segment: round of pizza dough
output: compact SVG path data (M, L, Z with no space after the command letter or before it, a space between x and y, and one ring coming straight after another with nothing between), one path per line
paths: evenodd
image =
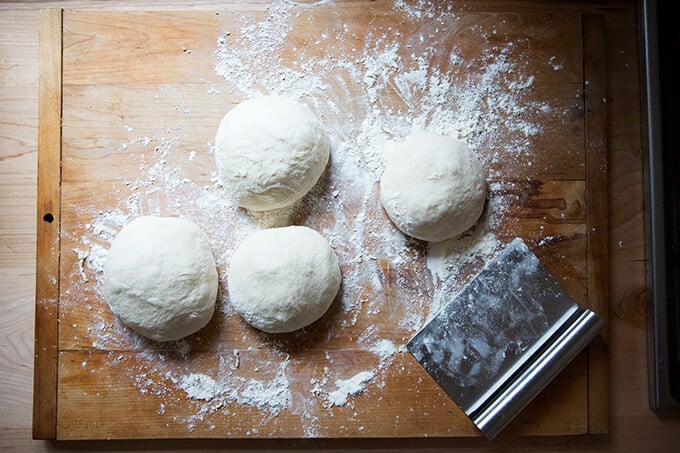
M242 102L227 113L221 121L215 140L215 154L219 177L224 187L235 199L237 205L255 211L266 211L290 206L305 195L317 183L327 164L330 153L330 141L321 124L313 113L306 105L281 96L263 96Z
M112 311L125 324L137 333L159 342L176 340L196 332L209 322L214 312L218 286L218 277L215 263L207 237L198 226L187 220L169 217L143 216L124 226L113 241L104 266L104 296Z
M341 273L337 257L324 237L312 229L301 225L261 230L248 237L235 252L232 258L228 275L228 288L233 308L253 327L269 333L282 333L294 331L310 324L322 317L336 296L341 282Z
M381 180L381 201L389 217L402 232L418 239L433 242L438 242L458 236L474 225L482 213L486 197L486 186L482 165L465 143L454 138L435 133L417 130L413 132L403 141L394 145L386 154L386 165Z

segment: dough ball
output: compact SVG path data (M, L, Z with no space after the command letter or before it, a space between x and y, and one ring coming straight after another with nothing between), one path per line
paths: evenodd
M248 237L235 252L232 258L228 278L228 285L231 301L236 311L251 325L266 332L281 333L297 330L319 319L327 311L338 291L341 281L341 274L337 257L324 237L312 229L301 225L261 230Z
M104 295L111 309L128 327L142 335L157 341L169 341L179 339L195 332L205 326L213 316L218 286L218 277L215 263L207 237L199 227L192 222L178 218L146 216L130 222L119 232L112 244L104 268Z
M226 114L220 123L215 141L215 154L219 176L225 188L234 195L238 205L257 212L281 208L291 205L306 194L318 181L329 159L330 142L320 122L306 105L281 96L265 96L243 101Z
M386 165L381 180L381 201L389 217L402 232L418 239L433 242L437 242L458 236L476 223L482 213L486 196L486 186L482 165L469 149L466 144L454 138L424 131L415 131L403 141L394 145L386 157Z

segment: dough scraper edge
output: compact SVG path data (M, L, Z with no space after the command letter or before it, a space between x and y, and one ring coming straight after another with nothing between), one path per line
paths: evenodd
M603 322L592 310L579 308L520 238L516 238L422 328L407 345L407 349L471 420L488 440L492 440L545 388L547 384L595 338L603 327Z

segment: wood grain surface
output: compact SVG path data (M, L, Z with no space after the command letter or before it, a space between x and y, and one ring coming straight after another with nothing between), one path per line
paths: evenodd
M57 413L58 324L59 314L59 279L61 204L61 173L62 65L62 13L60 9L41 10L40 25L40 60L39 93L38 166L37 234L38 240L36 251L36 297L35 320L36 340L34 345L35 357L33 420L34 438L55 438Z
M586 200L588 224L586 245L588 252L588 300L597 308L597 312L604 320L609 321L608 295L609 291L608 285L599 285L595 283L608 279L608 228L607 167L608 163L607 146L607 126L605 57L604 20L602 16L586 15L583 22L584 46L584 77L588 82L585 87L585 128L586 178L588 182ZM591 433L606 433L608 429L608 393L602 394L604 388L608 388L607 328L602 335L595 339L588 350L589 360L589 414L588 425Z
M193 441L187 442L117 443L116 448L130 449L157 448L186 450L259 447L269 449L310 447L344 449L370 448L449 449L497 449L518 450L639 451L646 448L669 452L679 440L678 419L656 416L648 410L646 396L644 252L639 96L637 81L637 38L634 2L611 2L595 6L582 5L583 11L602 13L605 17L608 110L609 118L607 132L609 159L608 173L609 229L610 328L608 338L610 346L610 434L606 436L535 438L520 437L518 431L508 431L490 445L481 439L372 441L271 441L247 442ZM3 216L0 221L2 296L3 315L0 330L2 366L1 447L7 450L91 449L113 445L94 443L50 443L31 441L31 398L34 281L35 277L36 159L37 153L38 7L48 3L0 4L0 47L2 54L0 69L0 189ZM484 5L489 9L546 8L541 2L521 4L488 2ZM161 9L219 8L217 4L188 5L181 2L162 2ZM141 9L135 2L108 2L104 8ZM553 3L549 6L557 11L573 11L574 4ZM79 8L102 7L84 2L67 2L58 4Z

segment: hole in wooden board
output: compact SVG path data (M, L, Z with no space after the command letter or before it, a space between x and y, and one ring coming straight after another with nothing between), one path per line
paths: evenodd
M49 213L47 213L43 215L43 220L48 223L52 223L54 221L54 217L53 214Z

